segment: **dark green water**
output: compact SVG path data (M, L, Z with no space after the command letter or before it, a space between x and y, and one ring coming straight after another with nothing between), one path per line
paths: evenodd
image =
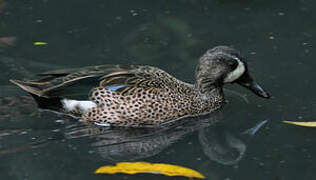
M296 127L284 124L281 120L316 121L315 75L316 13L316 2L311 0L193 0L155 1L101 0L91 1L73 0L11 1L0 0L0 37L16 37L15 45L0 45L0 166L0 178L8 180L119 179L185 179L181 177L167 177L159 175L142 174L138 175L94 175L93 171L100 166L112 164L117 161L140 161L169 163L190 167L199 171L211 180L280 180L315 179L316 145L316 129ZM153 130L149 129L132 130L128 129L98 129L86 126L49 112L39 112L31 99L23 92L8 82L9 79L31 78L37 73L47 70L101 64L150 64L161 68L188 82L193 82L193 73L198 57L208 49L217 45L230 45L241 51L248 61L251 72L256 78L273 96L270 100L261 99L248 91L236 85L225 87L239 93L248 100L232 92L225 93L229 102L220 112L198 119L189 119L180 125ZM267 119L266 124L253 135L241 133ZM34 41L48 42L46 46L33 46Z

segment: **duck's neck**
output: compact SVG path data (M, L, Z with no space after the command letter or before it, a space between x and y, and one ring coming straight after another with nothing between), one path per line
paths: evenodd
M209 100L215 98L221 101L223 99L224 99L223 89L221 85L213 84L200 84L196 83L195 86L199 93L201 98L204 100Z
M208 78L204 78L198 77L200 78L196 78L195 87L201 94L217 93L215 92L219 91L219 94L222 90L222 87L223 85L217 81L213 80L215 79Z
M198 98L194 100L194 101L198 102L199 106L199 113L209 112L215 110L219 108L224 104L225 100L223 92L222 86L206 86L209 88L202 88L197 84L195 84L195 87L198 92Z
M219 74L223 74L221 72L223 71L222 68L218 68L214 70L210 69L210 67L205 65L205 62L203 63L200 62L197 66L195 72L195 77L196 81L195 83L195 87L199 92L199 93L203 95L222 94L222 87L223 85L220 76L219 78Z
M206 63L210 63L208 61L204 61L202 56L202 59L200 59L200 63L197 66L195 72L195 80L196 78L195 87L201 96L200 97L208 101L214 101L215 103L219 98L221 102L224 98L223 91L223 82L221 77L223 73L225 70L225 68L220 66L215 69L212 69L212 66Z

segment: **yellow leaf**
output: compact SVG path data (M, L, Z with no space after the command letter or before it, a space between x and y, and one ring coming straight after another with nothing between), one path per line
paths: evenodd
M97 169L94 173L97 174L110 174L121 173L130 174L143 173L162 174L168 176L182 176L192 178L199 178L204 179L205 177L200 173L194 170L187 168L175 165L166 164L158 163L152 164L154 163L140 162L121 162L119 163L118 163L114 166L103 166Z
M288 121L283 121L284 123L298 125L299 126L312 127L316 127L316 122L302 122Z
M34 42L33 45L38 46L43 46L49 44L46 42Z

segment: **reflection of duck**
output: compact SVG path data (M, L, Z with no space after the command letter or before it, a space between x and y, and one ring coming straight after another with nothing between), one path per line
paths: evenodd
M214 124L222 120L222 114L218 112L211 115L207 115L198 117L185 118L179 121L159 127L153 128L135 128L88 126L80 124L71 124L50 134L50 138L43 138L37 141L31 143L23 144L19 146L16 145L7 149L0 149L0 155L2 154L15 153L19 151L24 151L33 148L40 148L44 145L56 140L64 139L68 139L72 142L88 141L92 147L91 151L102 157L104 160L113 162L126 161L133 161L148 158L158 154L168 147L194 132L198 132L200 143L205 154L208 157L212 160L224 165L229 165L237 163L244 155L246 148L245 144L239 139L222 127ZM32 129L16 129L18 130L0 131L0 136L8 136L18 134L25 132L32 134ZM84 143L84 149L86 148L86 144Z
M224 46L219 46L209 50L202 56L196 69L196 81L194 85L183 82L170 75L164 71L158 68L149 66L124 65L104 65L77 69L63 70L59 70L51 72L43 73L44 78L37 81L11 81L33 95L40 107L57 110L76 115L82 115L84 120L95 122L99 125L134 126L148 126L161 124L167 122L183 117L200 115L220 108L224 103L224 96L222 88L224 83L237 83L251 90L256 94L262 97L268 98L269 96L248 74L246 62L244 62L239 53L234 49ZM78 91L83 89L75 89L76 85L82 86L83 80L94 79L94 84L99 81L99 86L91 90L90 95L90 101L81 101L67 99L76 97L74 90Z
M246 145L239 139L228 132L226 130L222 131L218 128L211 127L206 129L201 129L199 132L199 140L202 146L204 152L206 156L208 156L210 160L216 161L218 163L225 165L231 165L235 164L240 161L244 154L246 150Z
M215 123L222 120L222 114L219 112L214 114L201 117L190 118L186 118L159 128L124 128L89 126L75 127L67 129L64 132L66 139L74 139L87 138L92 139L91 145L94 151L98 153L103 159L114 162L123 161L132 161L147 158L156 155L181 139L197 131L199 132L199 139L203 150L207 157L221 164L227 165L237 163L242 157L246 149L246 145L239 139L218 125L212 126Z
M209 126L218 121L219 116L212 116L212 119L208 115L201 118L186 118L173 123L165 124L164 126L152 128L135 128L113 127L86 126L71 128L65 130L65 137L68 139L75 139L87 137L93 139L91 145L105 160L116 161L130 161L150 157L155 155L171 145L189 134L198 130Z

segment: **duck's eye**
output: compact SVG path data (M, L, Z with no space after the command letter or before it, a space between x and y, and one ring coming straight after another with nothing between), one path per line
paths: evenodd
M228 64L232 70L235 70L237 68L238 64L239 64L237 60L233 59L229 61L228 60Z

